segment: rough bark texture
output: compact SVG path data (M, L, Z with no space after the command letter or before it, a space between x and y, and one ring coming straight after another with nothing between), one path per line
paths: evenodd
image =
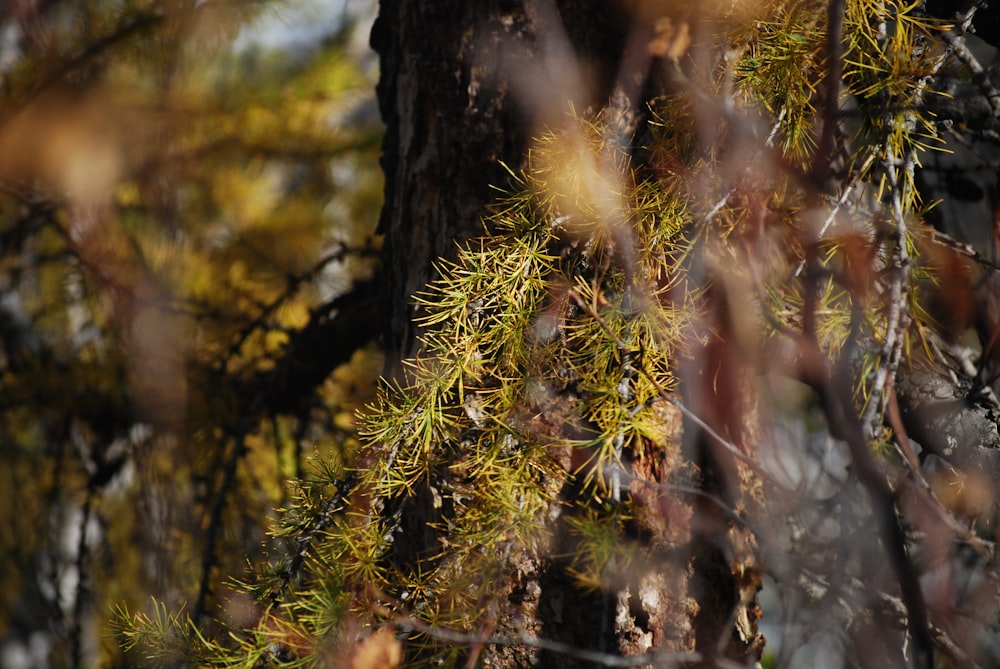
M478 234L488 204L508 177L501 162L517 170L525 154L538 101L517 96L519 86L530 87L531 82L519 79L528 69L544 69L537 39L539 17L528 5L513 0L445 1L384 0L371 35L372 46L379 54L382 74L377 90L380 110L386 126L381 163L386 177L385 201L379 228L385 235L384 265L387 274L383 299L389 365L413 353L415 342L411 297L432 279L434 259L452 256L456 242ZM561 14L572 19L564 25L571 42L594 63L595 80L607 82L613 74L624 33L622 19L611 14L606 2L562 2ZM598 84L588 103L606 96L607 84ZM566 102L544 101L565 111Z
M385 235L384 262L386 277L383 300L388 361L395 361L412 353L415 342L411 297L432 278L434 259L451 255L456 241L476 234L490 195L490 185L504 183L501 161L517 166L527 136L510 99L510 87L497 73L498 63L477 64L476 45L487 40L517 44L524 25L523 12L504 12L501 2L421 2L383 1L370 41L380 56L382 75L377 90L381 114L386 125L382 162L386 180L385 202L379 228Z
M388 373L397 373L395 363L416 349L411 296L432 279L435 258L451 256L456 242L479 233L483 216L506 178L501 160L515 170L521 165L532 132L567 109L569 96L578 110L605 103L611 95L632 19L601 0L564 0L555 4L510 0L453 1L383 0L371 40L380 57L379 105L386 127L382 163L386 178L385 204L379 226L385 235L384 265L387 279L383 295ZM708 667L719 654L743 663L757 659L762 641L756 632L756 577L738 564L746 551L732 549L733 519L721 519L715 527L694 529L690 499L668 498L659 484L690 476L680 458L680 414L675 432L667 438L678 462L633 462L631 495L642 513L633 530L642 555L633 568L611 580L616 585L597 592L581 590L567 572L563 558L573 553L573 540L563 531L559 508L550 515L555 531L545 556L525 550L510 557L490 631L502 634L529 633L579 649L626 655L650 651L704 653ZM419 493L406 502L392 560L402 566L427 557L439 546L429 523L439 514ZM594 667L592 660L520 646L491 648L481 660L486 667ZM580 65L571 65L587 86L568 89L552 53L571 45ZM548 80L550 93L563 99L538 99Z

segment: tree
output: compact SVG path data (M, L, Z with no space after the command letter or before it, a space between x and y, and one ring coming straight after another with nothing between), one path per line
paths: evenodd
M856 666L994 666L998 664L995 544L997 446L995 274L989 248L970 248L924 223L957 234L951 206L959 193L994 188L974 164L934 159L946 141L986 144L996 86L969 31L980 10L874 1L672 5L659 3L533 2L429 3L385 0L371 37L382 63L378 102L385 122L382 288L387 377L359 433L301 475L272 531L271 554L239 588L254 598L251 613L219 635L204 624L207 598L190 619L173 606L119 609L117 633L130 658L211 666L754 666L796 666L808 661ZM247 451L239 428L218 474L226 478ZM286 410L279 393L260 391L246 408ZM760 632L761 614L787 630L768 644ZM313 385L328 369L302 371L296 363L268 380L304 373ZM311 343L324 319L312 319L298 334ZM366 285L339 298L356 305L371 289ZM274 369L296 349L291 341Z
M444 655L473 663L492 638L487 666L615 664L620 653L634 662L752 663L762 650L757 589L766 573L790 601L793 620L821 614L840 596L851 602L839 628L845 657L879 666L902 664L908 651L916 664L996 662L991 605L960 582L992 583L997 431L989 360L997 328L991 301L992 267L984 256L920 225L933 200L923 198L916 181L934 182L934 170L918 170L923 155L942 148L946 131L994 95L990 76L964 45L978 6L928 17L919 7L865 3L712 5L681 9L648 2L610 9L604 3L505 3L475 8L386 1L372 39L383 60L380 103L388 128L383 164L389 179L382 223L394 270L407 267L408 284L390 273L391 298L411 293L428 275L414 239L436 239L496 199L482 185L498 157L511 169L513 191L488 218L486 236L465 247L417 303L427 330L408 385L386 393L371 422L370 485L379 526L372 543L388 553L375 577L399 628L412 630L409 661ZM848 474L806 457L790 480L773 473L804 444L839 444ZM818 427L802 427L794 449L781 446L786 382ZM979 88L952 107L942 95L967 67ZM960 332L976 325L980 347L955 348ZM926 559L943 569L948 585L934 592ZM862 547L878 535L885 570ZM805 467L818 467L825 484L806 487ZM974 600L977 613L959 624L953 612ZM465 655L441 629L463 631ZM397 325L389 341L408 344L407 330ZM946 349L967 361L959 373ZM831 541L816 523L833 523ZM482 150L482 135L502 137ZM559 118L573 104L583 114Z

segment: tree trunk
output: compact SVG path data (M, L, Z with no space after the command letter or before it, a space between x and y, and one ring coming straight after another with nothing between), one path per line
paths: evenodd
M452 256L456 243L482 232L481 220L507 178L505 164L516 171L523 159L540 103L567 109L568 100L531 100L517 94L542 80L519 80L517 75L542 63L538 40L541 19L525 3L514 0L452 1L383 0L370 40L380 57L381 77L377 90L380 109L386 128L381 162L386 179L385 200L378 229L385 235L384 264L386 275L383 299L388 365L414 353L415 335L411 298L432 279L435 259ZM565 28L580 52L594 56L596 84L591 95L578 95L579 109L605 98L624 36L624 17L612 15L604 2L563 1L563 14L574 18Z
M562 0L555 8L544 2L505 0L458 1L382 0L370 41L380 56L379 106L386 125L382 162L387 184L379 229L385 235L383 300L388 374L397 373L399 360L415 353L417 332L411 298L432 279L435 259L452 255L456 242L478 234L490 203L506 180L505 164L515 171L522 165L532 134L573 107L579 111L605 105L622 79L621 62L635 51L629 41L634 22L644 27L652 20L630 16L599 0ZM762 642L756 631L756 576L735 566L746 550L729 520L687 503L669 509L661 493L650 494L650 516L634 531L645 543L642 561L614 588L585 592L571 578L562 557L572 553L574 545L558 520L548 555L521 554L510 557L491 633L512 635L527 630L562 645L543 650L515 645L490 648L482 659L487 667L545 666L550 667L594 666L587 650L624 656L644 652L699 653L709 667L722 654L742 664L757 660ZM433 553L437 544L431 494L417 494L402 521L403 531L394 539L394 561L411 564ZM695 438L687 456L710 471L714 452L711 444ZM649 59L636 80L628 79L634 111L641 108L636 94L648 87ZM656 486L672 467L654 462L641 475ZM712 496L736 481L708 482ZM718 429L739 444L741 439L724 425ZM644 495L633 483L633 498ZM703 396L706 405L720 398ZM716 468L736 470L731 464Z

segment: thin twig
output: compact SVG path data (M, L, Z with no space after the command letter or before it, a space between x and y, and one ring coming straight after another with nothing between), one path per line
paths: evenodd
M862 424L867 430L867 438L876 439L881 420L877 417L882 416L886 397L885 390L890 376L894 377L901 357L903 333L908 325L909 315L905 308L903 286L909 286L911 263L907 247L907 234L908 226L902 203L904 186L896 165L887 158L884 167L891 189L891 206L893 219L896 226L896 244L890 260L891 270L887 303L888 313L886 319L885 333L879 354L882 361L876 372L869 394L869 399L862 418ZM912 151L904 158L904 170L908 184L914 168L915 158Z
M859 169L853 174L832 206L828 214L816 235L816 240L822 240L847 201L861 182L861 178L874 162L876 151L871 149ZM794 279L800 277L806 265L806 260L802 259L793 274Z
M956 666L965 669L979 669L980 665L973 660L949 635L947 631L933 624L928 624L928 632L936 647L953 660ZM878 592L878 600L885 610L890 612L903 622L907 621L907 608L900 598L883 592ZM866 591L869 586L862 584L858 584Z
M966 45L963 37L954 35L949 32L944 32L943 38L948 46L961 63L967 67L972 73L974 82L987 101L994 116L1000 118L1000 94L991 82L989 74Z

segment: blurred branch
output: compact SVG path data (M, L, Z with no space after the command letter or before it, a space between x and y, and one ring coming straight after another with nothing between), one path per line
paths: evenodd
M245 324L229 347L225 355L218 361L217 370L221 373L226 367L229 360L238 354L240 350L255 330L264 328L267 320L298 291L302 284L313 279L328 265L349 255L370 253L369 249L353 249L345 247L341 247L326 254L315 263L309 270L296 274L290 274L287 278L285 288L279 295L266 304L255 304L261 311L255 318ZM252 250L257 251L252 245L244 244ZM267 259L262 252L257 254Z
M188 150L176 151L165 156L155 156L149 159L157 166L182 164L190 162L196 162L234 150L268 159L298 161L328 160L342 154L348 154L377 147L382 134L380 129L373 129L368 132L354 132L348 138L318 146L314 143L308 145L276 144L272 145L259 142L248 142L245 138L237 136L225 137ZM153 163L149 163L144 167L148 169Z
M255 412L264 407L272 411L291 411L338 366L348 361L355 351L376 340L380 331L378 320L379 282L373 278L356 283L350 291L314 309L306 326L293 335L282 358L277 361L274 368L255 381L246 396L252 398L247 405L248 411Z
M14 104L7 109L8 114L36 99L46 91L54 87L72 73L96 60L117 45L144 31L154 27L164 20L163 13L139 13L110 33L90 43L81 51L74 56L62 61L54 68L33 83L24 91L14 97Z
M193 624L197 627L208 613L207 602L212 590L212 572L216 562L216 544L222 528L223 513L238 470L239 463L247 453L246 440L246 432L244 428L233 440L232 450L223 467L223 477L215 496L210 512L202 553L200 580L198 592L192 615ZM244 423L245 427L251 423L248 418Z
M898 581L910 624L910 630L918 656L918 665L929 668L934 666L933 647L930 636L927 609L916 569L907 552L907 541L896 511L896 495L876 463L865 438L865 426L854 407L851 374L847 365L839 365L837 373L831 376L813 329L807 328L798 340L805 363L806 382L816 391L830 427L837 430L838 436L846 442L858 478L871 499L883 543ZM811 293L815 292L814 281L806 281ZM812 311L815 307L814 301L807 301L807 310ZM853 326L852 342L857 336L857 322ZM813 318L806 318L808 324Z
M947 31L941 34L949 48L959 61L971 71L974 84L978 87L982 95L986 100L994 117L1000 117L1000 95L990 79L990 74L981 64L965 43L964 37L960 35L956 36Z

